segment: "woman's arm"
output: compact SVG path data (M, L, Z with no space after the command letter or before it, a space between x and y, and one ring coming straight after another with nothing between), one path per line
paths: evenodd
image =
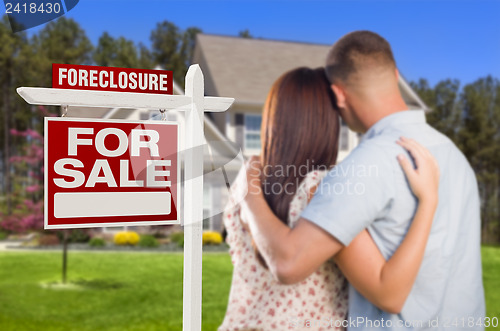
M403 241L391 258L387 262L383 257L366 229L354 239L349 246L344 248L335 256L335 260L343 273L349 281L361 294L378 307L390 313L399 313L410 292L415 280L423 258L426 246L438 200L439 167L430 152L414 141L409 139L402 138L398 143L409 151L414 159L417 169L415 169L406 157L399 155L398 159L407 177L413 192L419 200L418 208L408 232Z
M295 226L291 228L279 220L269 206L263 195L261 181L262 168L258 157L252 157L247 164L247 185L248 191L241 203L241 219L244 226L248 228L258 249L276 280L284 284L294 284L306 278L318 269L322 264L340 251L344 246L331 235L317 225L302 218L298 220Z

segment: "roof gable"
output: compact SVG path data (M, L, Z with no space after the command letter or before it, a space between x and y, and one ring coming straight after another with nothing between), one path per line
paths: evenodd
M194 59L193 63L199 63L204 73L207 83L211 80L214 86L211 88L207 87L207 94L212 88L213 95L234 97L239 102L264 102L270 87L277 78L290 69L302 66L313 67L318 67L323 65L329 46L266 40L198 34Z

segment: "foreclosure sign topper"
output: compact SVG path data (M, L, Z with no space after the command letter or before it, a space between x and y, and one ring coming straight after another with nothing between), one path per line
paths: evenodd
M45 229L140 225L154 225L179 223L178 211L179 191L178 124L161 121L123 121L65 118L45 118Z
M64 64L52 64L52 87L66 89L91 90L141 93L164 94L173 94L173 80L172 71L162 70L136 69L127 68Z

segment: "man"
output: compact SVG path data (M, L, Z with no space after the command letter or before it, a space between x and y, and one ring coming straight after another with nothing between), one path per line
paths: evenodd
M438 205L423 261L414 285L403 307L391 314L376 307L351 286L349 290L349 329L370 330L374 329L451 330L483 330L485 308L481 269L479 197L474 173L463 155L450 140L426 124L423 110L409 111L398 89L398 73L391 48L387 41L373 32L358 31L346 35L333 45L327 57L326 70L343 119L351 129L364 134L362 141L354 151L325 177L295 227L291 229L278 220L267 205L260 191L260 172L252 166L247 172L249 192L242 204L242 213L252 233L255 242L272 272L283 283L294 283L302 280L313 272L323 263L346 247L362 230L367 229L384 257L389 259L405 236L416 209L417 201L411 192L396 157L403 151L395 142L402 136L410 137L428 148L438 161L441 173ZM358 261L352 261L352 268L363 268Z

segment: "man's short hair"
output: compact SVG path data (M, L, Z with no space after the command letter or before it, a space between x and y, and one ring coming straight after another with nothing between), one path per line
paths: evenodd
M352 74L359 73L362 75L364 70L391 68L395 68L396 66L393 54L389 43L382 36L370 31L355 31L345 35L336 42L331 48L328 54L326 62L326 74L331 84L337 81L347 83Z

